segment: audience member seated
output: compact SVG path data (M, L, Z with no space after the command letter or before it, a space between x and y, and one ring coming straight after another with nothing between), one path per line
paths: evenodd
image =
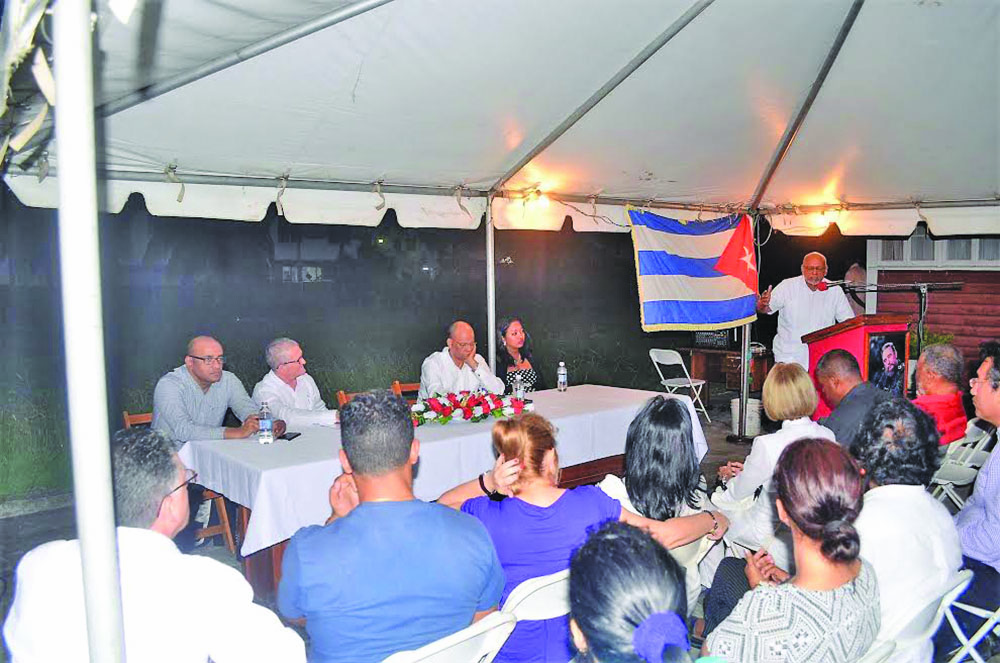
M863 381L860 367L855 357L845 350L837 349L825 353L816 366L815 376L824 400L833 411L829 415L818 422L833 431L837 442L846 448L849 448L863 420L874 406L890 397L889 393L868 382Z
M725 541L748 550L767 549L778 566L789 570L791 561L791 537L786 530L777 535L780 523L774 503L774 487L772 478L778 459L786 447L795 440L807 437L834 439L833 431L810 420L819 401L810 377L800 365L792 363L778 363L770 371L763 385L762 396L764 410L771 420L781 422L781 429L774 433L758 436L754 441L750 453L742 465L731 463L720 469L720 476L728 481L726 489L713 495L712 502L724 512L731 522Z
M545 381L534 360L531 345L531 340L520 318L512 317L502 321L498 327L498 337L500 341L500 346L497 350L497 357L498 377L505 383L505 394L512 394L515 378L520 375L526 392L542 390L546 388Z
M504 393L504 382L495 376L484 358L476 353L475 330L466 322L459 320L450 325L445 348L428 356L422 364L418 398L425 399L433 396L466 391L484 390L497 394Z
M442 506L417 500L412 492L413 468L420 452L407 403L387 390L357 395L341 412L342 449L338 452L344 472L331 487L330 500L335 514L326 525L305 527L292 536L283 558L278 595L278 610L289 619L305 618L310 640L310 662L377 662L398 651L418 648L463 628L496 608L504 585L503 572L485 528L473 518Z
M697 514L710 505L693 442L691 415L685 402L673 397L657 396L649 401L630 424L625 443L624 480L610 473L598 485L603 491L620 502L625 509L651 519L661 521L676 517ZM669 551L686 572L687 604L692 609L702 589L697 565L715 541L704 537Z
M849 450L865 471L868 486L862 511L855 524L861 543L861 557L871 565L878 581L881 611L880 641L895 640L900 633L924 607L938 599L953 583L962 562L958 533L947 509L925 490L939 464L937 431L932 418L905 399L894 398L874 406ZM930 661L932 654L932 645L929 637L923 644L894 651L891 663L916 663Z
M702 650L732 663L767 661L798 663L822 661L855 661L871 647L879 629L879 592L874 570L867 562L859 558L860 540L853 524L862 508L863 478L855 461L836 443L822 439L804 439L791 443L782 453L773 477L777 491L776 507L780 518L792 531L796 574L790 579L756 557L746 567L751 592L743 595L725 620L709 635ZM718 591L714 583L709 596Z
M332 425L337 421L337 411L328 409L313 378L306 372L303 351L297 342L288 338L277 338L268 345L265 355L266 361L271 369L253 389L253 400L257 403L268 403L272 416L285 421L288 426L299 429L313 424Z
M971 584L958 601L994 612L1000 607L1000 453L994 451L980 470L971 496L955 518L963 553L963 567L972 570L974 574ZM981 363L977 371L977 377L970 381L976 416L1000 427L1000 343L990 342L982 345L980 353ZM935 639L935 656L944 656L959 644L947 622L942 625ZM967 635L972 635L982 622L979 618L957 609L955 613ZM977 650L986 658L990 655L983 646Z
M154 390L153 414L151 427L160 431L179 445L192 440L230 439L247 438L257 433L259 426L257 415L259 407L248 395L242 383L233 373L223 370L225 359L222 345L214 338L207 336L197 336L188 343L183 364L160 378ZM198 508L191 509L191 521L175 538L181 551L190 551L195 545L195 531L209 520L209 503L202 499L205 487L193 483L188 488L190 502ZM242 421L241 427L226 427L222 425L228 408ZM273 426L275 437L284 433L286 423L275 419Z
M254 604L252 588L238 571L207 557L181 554L171 540L189 521L187 485L196 475L182 466L171 441L155 430L135 428L114 435L112 453L125 650L130 661L173 663L236 662L306 661L302 638L282 624L270 610ZM14 600L3 631L14 663L51 662L69 663L90 661L79 542L62 540L46 543L25 554L17 567ZM210 613L195 608L199 604L210 608ZM108 588L100 587L87 589L101 593Z
M707 534L717 539L724 533L727 523L724 516L707 512L660 522L641 517L625 509L595 486L584 486L568 490L558 488L557 479L559 472L554 429L546 419L534 413L526 413L495 423L493 430L493 444L499 455L488 484L484 476L463 484L442 495L438 502L457 508L478 518L486 525L506 574L501 605L517 585L530 578L547 575L567 569L572 552L583 543L589 530L610 520L620 520L648 529L661 544L669 548L689 543ZM564 663L571 659L567 618L519 622L496 659L500 663L513 662ZM512 498L496 501L482 493L494 491L495 487L512 494Z
M609 522L590 535L585 544L574 553L570 567L570 586L569 591L571 610L570 628L579 663L642 661L649 663L689 663L688 653L689 647L685 617L687 610L684 587L684 572L672 556L647 533L626 523Z
M961 386L964 360L961 351L952 345L939 344L927 347L921 354L918 360L915 376L916 380L917 396L913 403L933 417L940 436L940 444L945 445L960 439L966 434L967 418L962 399Z

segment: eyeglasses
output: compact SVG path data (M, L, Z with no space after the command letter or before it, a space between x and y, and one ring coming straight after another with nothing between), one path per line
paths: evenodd
M195 480L198 476L197 472L188 468L184 468L186 479L180 484L167 493L161 500L160 504L160 508L162 508L163 502L174 493L185 488Z
M297 359L280 363L278 367L290 364L304 364L305 362L304 356L301 356Z
M224 355L216 356L204 356L186 355L189 357L200 360L205 364L224 364L226 358Z

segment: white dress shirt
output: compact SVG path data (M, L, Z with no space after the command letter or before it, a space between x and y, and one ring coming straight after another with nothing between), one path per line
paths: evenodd
M437 394L457 393L463 391L472 391L484 389L495 394L503 394L505 389L503 381L494 375L491 369L483 357L477 354L475 358L478 366L474 372L465 362L458 368L450 355L447 346L442 351L433 353L424 360L421 371L419 398L425 399Z
M862 556L875 570L880 595L881 619L878 641L894 639L918 612L930 602L936 600L953 582L962 564L962 552L957 529L947 509L927 492L923 486L887 485L870 489L865 495L863 508L855 523L860 539ZM922 663L931 660L933 648L929 639L919 646L896 650L888 660L892 663Z
M297 430L314 424L333 426L337 420L337 411L328 409L322 399L318 388L313 378L307 374L298 376L294 390L271 370L255 386L253 392L253 400L261 404L267 402L274 418L284 420L290 430Z
M724 540L754 550L766 548L780 568L789 571L792 560L790 536L774 537L780 523L774 501L776 496L772 479L780 454L791 442L804 438L821 438L834 441L834 434L831 430L804 417L799 419L783 421L780 431L755 438L750 453L744 462L743 470L727 483L727 490L713 494L712 501L731 521ZM758 487L763 487L758 497L753 499Z
M207 557L181 554L170 539L152 530L119 527L118 536L126 655L128 660L149 663L204 663L210 658L217 663L305 662L305 646L294 630L284 627L274 613L253 603L252 589L239 572ZM77 540L60 540L44 544L27 553L18 564L12 606L4 627L4 635L14 663L52 662L69 663L90 661L79 544Z
M777 336L773 340L773 353L776 362L797 363L809 371L808 346L801 341L802 336L854 317L854 313L842 289L836 286L824 291L811 291L802 276L782 280L772 291L769 307L772 313L779 312Z

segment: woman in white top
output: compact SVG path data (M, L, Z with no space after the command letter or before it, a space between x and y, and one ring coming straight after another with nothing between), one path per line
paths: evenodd
M598 485L603 491L620 502L625 509L656 521L697 514L710 506L693 441L692 419L686 403L678 398L658 396L649 401L629 425L625 447L625 481L610 474ZM692 610L702 590L697 565L715 542L706 535L691 542L671 549L671 554L686 571L687 608Z
M741 467L735 463L720 469L720 477L730 478L725 491L714 494L711 501L730 519L730 528L724 539L731 547L737 546L736 553L742 558L743 552L739 548L756 551L762 548L767 549L778 567L789 571L792 560L790 535L784 529L779 537L775 535L780 524L775 507L772 476L782 451L793 441L804 438L819 438L835 440L834 432L810 420L818 404L818 396L812 380L802 367L794 363L778 363L770 371L764 383L762 397L764 410L770 419L783 422L781 429L774 433L759 436L755 439L750 453Z

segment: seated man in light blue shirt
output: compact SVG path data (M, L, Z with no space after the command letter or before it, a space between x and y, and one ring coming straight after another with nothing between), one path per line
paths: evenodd
M1000 452L994 451L979 471L972 494L955 518L962 548L964 568L972 570L974 574L971 584L958 601L994 612L1000 605ZM1000 426L1000 342L983 343L980 350L981 365L970 384L977 417ZM935 640L935 656L940 659L959 644L946 620L939 630ZM984 621L957 608L954 612L967 636L971 636ZM991 656L982 645L976 649L985 659Z
M329 491L335 516L324 526L305 527L293 536L284 554L277 609L288 618L305 618L311 642L310 663L377 663L394 652L418 648L463 628L496 609L505 583L504 574L487 531L477 519L441 505L416 500L412 491L413 469L420 453L407 403L387 390L358 395L340 410L343 448L339 453L343 471Z
M152 427L161 431L179 445L191 440L245 438L257 433L259 426L257 418L258 406L248 395L242 383L233 373L223 370L225 358L222 345L214 338L207 336L197 336L188 343L183 365L161 377L155 388ZM228 408L243 422L241 427L226 427L222 425ZM274 432L277 437L284 432L284 422L274 421Z

